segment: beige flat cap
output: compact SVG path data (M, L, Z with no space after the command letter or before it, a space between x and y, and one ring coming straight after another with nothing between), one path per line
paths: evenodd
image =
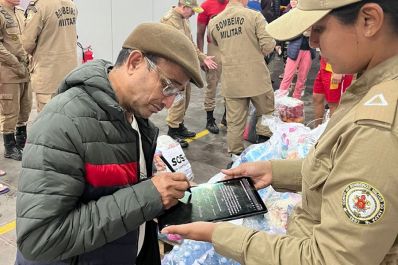
M348 5L354 3L362 1L360 0L299 0L297 7L288 12L272 22L266 26L267 32L274 38L278 40L288 40L296 37L301 34L325 16L334 9Z
M187 73L195 85L201 88L203 87L203 81L201 77L200 63L194 46L190 39L181 32L171 26L159 23L144 23L137 26L125 41L122 47L124 48L137 49L145 53L149 53L154 54L172 61L181 66Z

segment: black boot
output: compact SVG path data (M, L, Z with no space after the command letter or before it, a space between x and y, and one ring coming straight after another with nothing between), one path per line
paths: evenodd
M180 136L179 132L179 128L175 128L169 127L168 133L167 134L179 143L182 148L187 148L189 145L189 143L183 139L184 138Z
M23 149L25 146L27 136L26 125L24 126L16 127L16 131L15 135L16 145L18 149L23 150Z
M219 129L215 122L215 120L213 116L213 111L207 111L207 118L206 129L210 132L214 134L218 134L219 133Z
M224 127L227 127L226 114L226 110L225 110L222 118L221 123Z
M23 160L22 159L22 152L17 148L16 143L14 136L14 133L9 133L11 134L3 134L4 145L5 149L4 156L5 158L9 158L19 161Z
M182 123L179 125L180 135L183 136L185 138L192 138L196 136L196 133L188 130L185 126L184 123Z
M186 140L179 138L175 138L176 141L180 144L181 148L186 148L190 145L189 144Z
M263 143L269 140L270 138L269 136L257 135L257 139L256 143L259 144L259 143Z
M180 137L185 139L186 138L192 138L196 136L196 133L188 130L185 126L184 123L181 123L177 129L177 133Z

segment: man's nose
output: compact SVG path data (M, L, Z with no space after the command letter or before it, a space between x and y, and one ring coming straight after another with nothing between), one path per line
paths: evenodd
M168 96L164 98L162 102L165 106L166 108L170 108L172 105L176 96L177 95L171 95L173 96Z

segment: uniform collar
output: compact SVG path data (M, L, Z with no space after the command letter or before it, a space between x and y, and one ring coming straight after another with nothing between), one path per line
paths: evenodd
M243 4L239 2L228 2L227 6L226 7L226 8L235 7L240 7L245 8Z
M362 74L359 79L348 88L347 92L356 95L362 95L368 92L370 88L380 83L394 79L398 77L398 54L397 56L392 57L385 61L377 65L371 69Z
M176 11L175 6L173 6L171 12L174 17L178 17L179 18L184 19L184 18L181 14Z

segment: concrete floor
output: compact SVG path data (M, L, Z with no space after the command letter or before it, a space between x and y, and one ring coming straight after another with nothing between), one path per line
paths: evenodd
M2 154L0 157L0 168L7 171L7 175L0 177L0 183L10 186L10 192L4 195L0 195L0 265L10 265L14 264L16 248L15 218L16 191L17 187L21 163L10 159L5 159ZM194 181L198 183L203 183L216 174L230 162L230 158L227 153L226 136L226 129L221 127L219 135L207 134L207 131L203 132L204 136L191 142L189 147L184 151L192 166L195 177ZM193 88L190 105L185 118L185 124L191 131L200 132L205 130L206 114L203 108L203 91L199 89ZM315 59L307 81L307 87L303 99L305 103L306 117L306 122L313 120L313 111L311 105L312 86L316 72L319 67L319 60ZM277 57L270 65L274 82L274 88L278 88L280 81L277 76L282 72L283 66L281 60ZM166 110L151 117L151 120L160 128L161 134L167 134L167 125L165 124ZM218 94L217 99L217 106L215 112L215 117L218 124L220 122L224 109L223 104L223 100ZM37 115L35 108L32 112L28 126L32 123ZM1 137L0 144L2 150L3 143ZM245 142L246 146L251 143Z

